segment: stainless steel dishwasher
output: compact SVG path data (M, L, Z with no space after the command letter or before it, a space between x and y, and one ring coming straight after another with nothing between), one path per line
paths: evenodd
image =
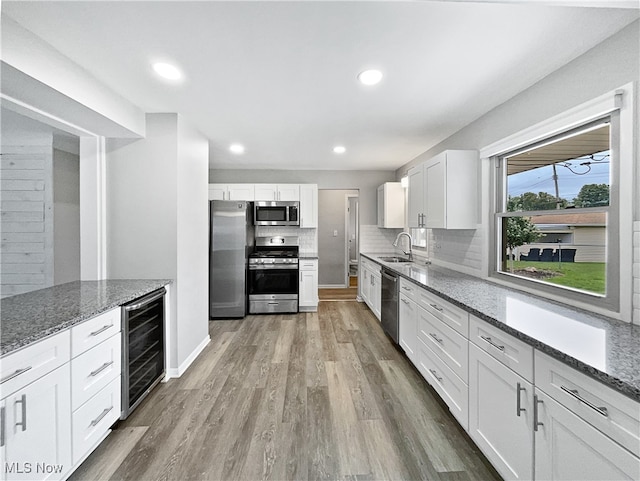
M399 300L399 296L398 275L392 271L388 270L383 267L381 273L382 278L381 299L381 322L383 330L398 344L399 340L399 326L398 322Z

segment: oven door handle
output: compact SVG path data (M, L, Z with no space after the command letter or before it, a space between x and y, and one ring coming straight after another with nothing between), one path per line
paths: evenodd
M249 270L287 270L298 271L298 264L267 264L265 265L250 265Z

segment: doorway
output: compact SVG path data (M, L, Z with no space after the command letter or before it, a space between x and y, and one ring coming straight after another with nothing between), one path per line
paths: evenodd
M346 286L353 288L358 286L358 268L359 238L359 195L347 194L345 197L345 214L346 224L345 228L346 236L346 243L345 247L346 255L346 263L347 267L346 272Z

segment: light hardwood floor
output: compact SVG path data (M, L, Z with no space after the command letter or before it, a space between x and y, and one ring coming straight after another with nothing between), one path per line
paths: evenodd
M321 302L318 313L254 316L240 320L209 322L212 341L183 376L158 386L127 420L118 424L117 428L72 476L72 480L320 480L494 480L499 479L416 370L384 334L377 320L364 304L353 302Z

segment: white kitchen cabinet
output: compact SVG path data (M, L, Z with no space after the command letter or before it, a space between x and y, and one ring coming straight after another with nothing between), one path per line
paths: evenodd
M300 277L299 294L299 310L302 312L313 312L317 311L318 301L318 259L301 259L299 266Z
M425 199L424 190L424 164L420 164L409 169L408 174L408 193L407 214L409 227L418 228L425 227L424 212L425 214L424 203Z
M424 167L424 211L426 219L425 224L426 228L455 229L477 229L477 210L478 156L477 151L448 150L425 162Z
M380 270L380 265L365 258L361 257L360 266L360 271L362 275L360 289L362 298L377 318L379 321L381 318L381 284L382 280Z
M254 184L209 184L209 200L230 200L251 201L255 200Z
M15 480L53 480L65 478L72 468L71 437L71 393L69 364L66 363L16 391L3 399L2 421L2 479ZM29 351L29 346L22 351Z
M535 476L537 480L563 481L640 480L640 459L635 456L580 417L541 391L536 388L535 469Z
M533 384L522 377L475 344L469 342L469 422L468 433L496 469L505 480L529 480L533 478L534 443L533 420Z
M400 292L399 297L399 342L400 346L414 365L418 365L419 361L417 346L417 313L418 307L414 300L407 295ZM404 279L401 279L401 286Z
M379 321L381 320L381 299L382 281L382 277L379 268L375 271L372 271L370 275L371 282L370 299L370 307L373 312Z
M300 195L299 184L255 184L255 201L300 201Z
M359 269L359 281L360 296L362 299L368 306L370 302L370 293L371 289L370 278L370 270L366 269L366 265L361 257Z
M318 188L317 184L301 184L299 187L300 209L300 228L318 228Z
M377 192L377 226L383 228L404 228L405 206L404 189L400 182L386 182L378 187Z

